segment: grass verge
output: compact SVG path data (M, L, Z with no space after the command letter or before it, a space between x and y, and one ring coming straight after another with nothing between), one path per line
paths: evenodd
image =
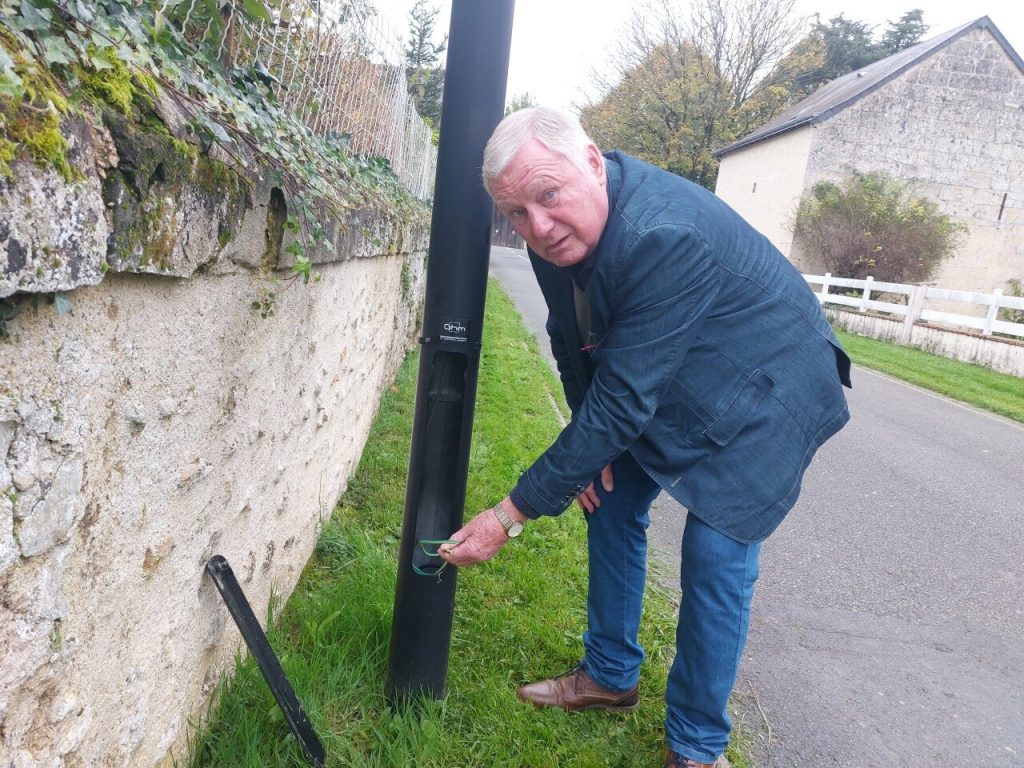
M1020 422L1024 422L1024 378L997 372L985 367L953 360L916 349L900 346L845 332L836 332L854 363L873 369L943 395Z
M440 768L658 766L663 758L663 690L674 647L675 608L669 595L651 581L641 633L649 658L642 671L640 709L629 714L542 712L516 701L514 690L523 682L569 669L582 654L580 635L585 625L586 559L584 520L575 506L559 518L537 521L491 562L460 571L446 700L392 711L383 695L418 360L410 357L384 399L357 472L323 533L298 585L268 634L327 751L330 766L415 766ZM547 391L561 403L560 387L509 300L493 283L489 286L466 515L496 502L560 429ZM233 680L224 687L213 715L193 744L192 768L302 766L301 754L252 659L240 662ZM735 767L745 762L732 753Z

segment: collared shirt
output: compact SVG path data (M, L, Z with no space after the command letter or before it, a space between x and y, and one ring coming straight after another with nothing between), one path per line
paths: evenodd
M575 285L582 291L586 291L594 271L596 260L596 248L582 260L577 263L564 268L569 275Z
M579 335L584 349L588 343L591 329L590 316L590 301L589 284L595 268L596 260L596 248L582 260L577 263L564 268L569 275L573 285L573 302Z

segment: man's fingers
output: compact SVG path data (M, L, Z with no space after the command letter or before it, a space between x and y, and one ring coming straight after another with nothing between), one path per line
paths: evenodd
M441 558L458 567L466 567L484 562L492 558L499 547L489 546L478 538L470 538L452 551L445 552Z
M593 514L601 504L600 500L592 482L579 496L577 500L586 512Z
M446 561L454 565L461 566L474 563L468 555L468 549L464 549L460 552L457 552L455 547L449 545L449 548L439 551L440 556Z
M453 565L460 566L471 564L475 562L470 555L471 544L468 543L460 552L458 549L465 542L461 542L457 545L445 545L439 549L439 557Z
M461 567L480 563L492 558L508 539L500 522L494 514L493 510L489 509L480 513L459 530L451 534L450 539L457 540L459 544L442 544L438 551L440 557L450 564Z
M601 499L592 481L583 492L577 497L577 501L586 512L593 514L601 505ZM610 464L603 468L600 474L600 479L601 485L605 492L612 492L614 489L614 481L612 467Z

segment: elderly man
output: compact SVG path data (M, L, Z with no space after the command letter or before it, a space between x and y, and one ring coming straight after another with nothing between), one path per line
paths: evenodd
M648 510L661 489L688 510L682 540L681 599L676 650L666 693L667 766L713 766L725 750L731 726L726 707L745 642L761 544L796 501L803 474L818 447L844 425L849 417L841 385L849 385L850 363L803 278L767 240L713 194L677 176L620 153L602 154L574 118L551 108L533 108L511 114L495 129L483 157L483 180L496 205L528 244L531 261L549 309L547 329L573 419L498 505L479 514L451 537L460 544L443 546L442 558L461 567L488 560L533 518L559 514L576 498L587 513L589 560L588 627L583 637L584 659L567 674L520 687L518 696L540 708L631 710L637 706L639 669L645 655L637 637L646 572Z

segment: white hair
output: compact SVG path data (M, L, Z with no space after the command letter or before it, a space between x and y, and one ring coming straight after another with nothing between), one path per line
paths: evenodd
M486 190L491 193L491 183L505 169L522 146L532 139L536 139L551 151L564 156L585 174L588 170L587 146L594 143L586 133L576 118L564 111L549 107L532 107L517 111L505 117L494 130L484 150L482 169L483 182Z

